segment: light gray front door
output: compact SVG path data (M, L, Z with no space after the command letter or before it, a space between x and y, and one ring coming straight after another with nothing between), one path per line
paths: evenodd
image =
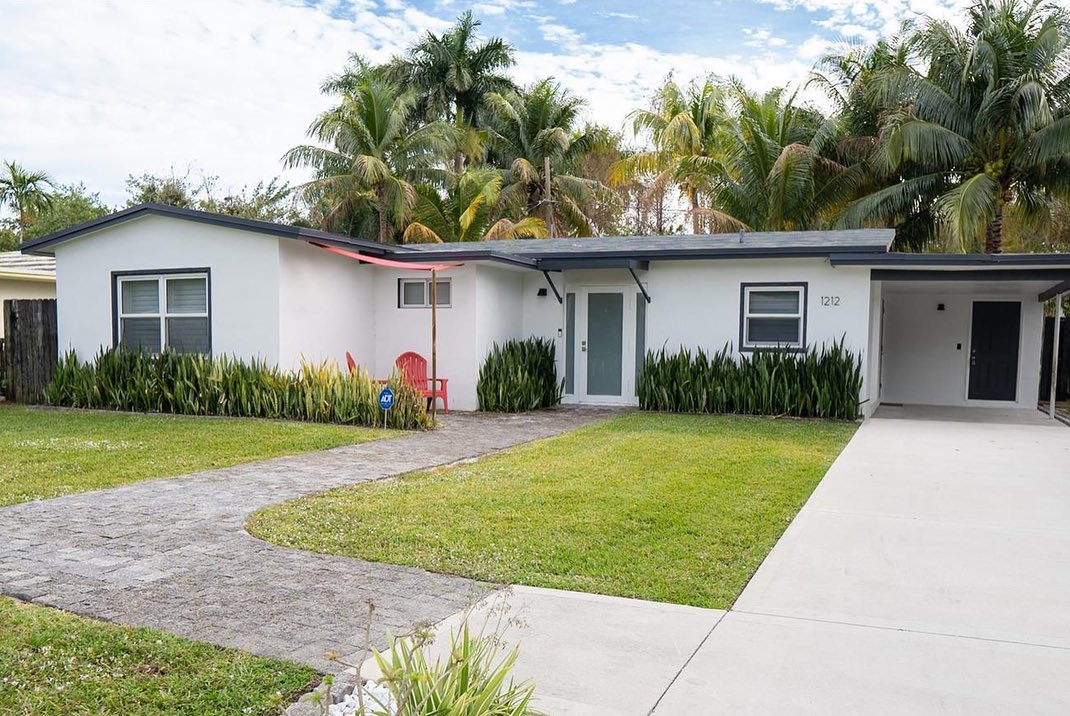
M586 391L588 396L621 397L623 393L623 370L622 366L624 329L624 294L619 292L589 292L587 298L587 342Z

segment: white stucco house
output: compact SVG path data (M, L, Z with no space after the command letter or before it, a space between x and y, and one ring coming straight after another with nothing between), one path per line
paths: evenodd
M450 380L451 408L477 408L475 385L481 361L495 342L535 335L554 339L567 403L635 404L635 371L646 349L689 347L715 351L730 343L738 354L777 345L806 350L841 338L862 357L865 379L861 397L867 415L881 403L1033 408L1037 405L1044 300L1070 288L1070 255L953 255L893 253L891 230L822 231L685 236L528 240L428 245L389 246L324 232L156 205L142 205L27 243L24 253L55 256L60 352L73 348L86 360L103 347L123 344L259 358L289 369L304 359L342 361L347 350L376 377L386 377L400 352L430 353L428 273L415 267L432 263L450 266L438 273L438 374ZM391 265L367 263L323 249L330 246Z

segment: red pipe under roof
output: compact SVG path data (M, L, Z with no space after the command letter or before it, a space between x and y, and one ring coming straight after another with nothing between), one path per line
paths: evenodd
M437 271L458 267L462 264L423 264L397 261L365 255L331 246L313 242L308 242L312 245L339 255L345 256L360 261L380 266L403 269Z

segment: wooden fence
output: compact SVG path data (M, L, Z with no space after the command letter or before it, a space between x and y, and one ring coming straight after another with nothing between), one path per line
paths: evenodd
M1058 377L1056 385L1057 389L1057 400L1070 400L1070 317L1064 317L1061 321ZM1051 376L1052 342L1054 327L1054 317L1046 317L1044 326L1042 351L1040 391L1040 400L1047 401L1050 396Z
M44 391L52 377L57 361L58 345L56 299L27 299L23 300L4 300L3 306L4 334L4 364L8 381L7 400L20 403L42 403Z

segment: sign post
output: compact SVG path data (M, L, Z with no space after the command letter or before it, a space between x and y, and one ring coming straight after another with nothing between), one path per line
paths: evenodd
M379 407L383 410L384 420L384 429L387 429L387 414L394 404L394 393L388 386L384 386L379 393L378 398Z

